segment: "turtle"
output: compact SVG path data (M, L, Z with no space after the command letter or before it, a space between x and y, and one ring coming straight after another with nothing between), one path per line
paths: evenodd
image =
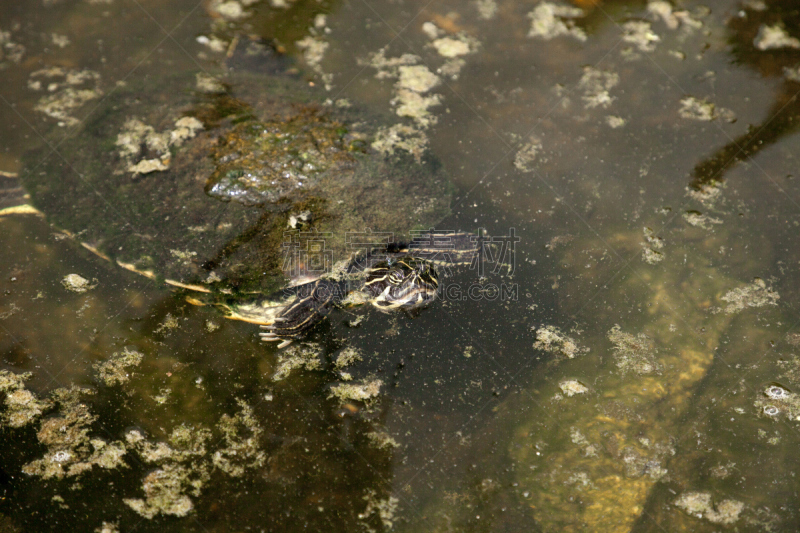
M356 305L368 302L383 312L402 310L411 314L436 299L439 287L439 278L436 263L448 267L474 263L482 246L484 237L470 233L438 234L432 231L425 234L421 240L435 243L437 239L447 239L449 245L446 249L435 245L424 246L420 242L402 243L391 243L385 248L372 249L355 255L345 264L342 270L284 291L282 299L257 300L247 304L241 301L229 307L222 304L228 317L243 317L250 314L256 320L266 318L261 327L266 330L259 335L263 341L281 341L279 348L285 347L325 317L334 306Z
M351 106L329 105L323 92L315 88L269 46L250 42L245 55L232 53L224 71L167 74L147 80L147 84L116 86L70 136L55 127L42 146L25 154L17 180L24 190L27 209L43 213L51 224L95 254L126 269L187 291L188 302L221 307L227 317L266 326L263 340L281 340L281 347L303 335L335 306L353 303L357 297L385 310L419 308L434 299L438 282L436 267L438 250L421 247L401 236L432 227L448 215L453 188L441 164L432 156L421 157L402 152L387 155L371 148L371 141L388 119ZM319 245L330 274L318 270L303 278L287 271L286 250L308 250ZM477 246L471 234L455 234L450 264L471 261ZM388 235L378 245L354 251L348 238L354 233ZM439 234L430 230L425 235L433 241Z

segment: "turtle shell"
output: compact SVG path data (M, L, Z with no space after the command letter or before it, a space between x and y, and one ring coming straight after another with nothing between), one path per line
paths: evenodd
M326 265L348 257L348 232L383 231L400 237L413 229L430 227L448 214L452 188L440 165L432 159L418 161L408 154L385 156L370 149L372 136L384 121L361 112L323 104L325 93L312 88L299 77L286 74L259 74L234 70L216 78L194 73L147 80L146 85L118 86L111 91L75 132L65 137L63 128L51 134L46 145L26 155L20 178L34 205L56 226L74 235L85 247L131 270L178 285L204 290L263 292L275 290L286 283L287 251L314 250Z

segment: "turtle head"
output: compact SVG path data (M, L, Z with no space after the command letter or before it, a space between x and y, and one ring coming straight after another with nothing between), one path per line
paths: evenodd
M380 309L388 310L400 308L408 310L426 305L436 297L438 286L438 277L433 263L411 256L407 256L398 259L388 260L378 264L368 271L364 289L372 298L373 304Z

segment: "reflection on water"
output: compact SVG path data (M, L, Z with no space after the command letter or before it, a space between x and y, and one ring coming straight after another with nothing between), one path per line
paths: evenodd
M83 127L150 104L125 96L166 79L190 79L202 93L225 94L237 71L264 77L265 96L284 74L315 91L333 113L363 112L368 138L335 129L336 143L393 157L406 152L438 170L436 159L455 185L450 213L436 228L519 235L511 269L452 269L447 297L416 314L382 314L365 306L335 310L301 342L281 351L259 341L257 326L227 320L213 308L192 306L161 282L163 271L140 277L89 252L47 221L101 220L79 197L54 211L0 217L0 389L5 397L0 424L0 522L8 531L67 529L85 531L212 530L635 531L780 531L797 529L796 465L800 380L797 306L800 193L794 179L800 28L793 4L779 1L521 3L489 0L464 3L170 2L67 0L38 4L14 2L0 10L2 208L27 202L18 180L62 160L82 180L109 177L94 191L106 199L128 187L113 203L142 217L178 200L148 193L169 175L204 186L204 153L190 174L170 173L159 166L181 165L178 123L153 123L132 151L149 171L122 178L109 167L121 146L112 139L99 159L77 150ZM408 192L415 179L444 196L451 189L422 173L328 186L356 196L404 206L385 231L414 228L414 218L435 210L437 199ZM255 273L258 254L244 249L261 227L224 211L226 236ZM326 149L320 138L286 157L294 163ZM243 119L226 99L214 129ZM137 252L155 254L164 244L141 232ZM168 246L165 253L182 266L192 265L190 250ZM151 98L153 103L193 98L177 90ZM256 114L269 108L254 90L246 89ZM39 172L37 186L58 190L51 174ZM491 286L519 287L504 298L492 297ZM265 48L287 55L264 62Z

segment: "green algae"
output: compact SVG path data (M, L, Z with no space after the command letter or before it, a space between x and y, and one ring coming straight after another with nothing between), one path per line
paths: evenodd
M687 492L680 495L674 504L682 509L688 514L705 519L716 524L732 524L737 521L745 505L741 501L727 499L721 501L716 504L712 503L712 494L705 492Z
M30 462L23 466L22 471L30 476L38 476L44 479L79 476L97 467L109 470L127 466L124 460L126 449L121 441L110 441L90 436L92 424L97 420L97 416L91 413L87 404L83 402L83 397L93 394L90 390L73 387L69 389L56 389L51 396L58 410L53 414L41 419L37 439L47 450L44 456Z
M242 400L237 400L241 411L232 417L227 414L223 415L218 425L218 429L222 432L225 446L215 451L212 460L214 466L232 476L239 477L243 475L247 469L262 467L265 463L267 458L260 441L264 431L254 417L252 408Z
M370 490L363 498L367 503L365 510L359 514L359 519L365 521L374 516L379 520L379 522L384 529L391 529L397 518L399 507L399 499L392 496L385 498L380 498L374 490ZM365 523L366 531L378 531L370 527Z
M349 346L343 349L336 357L334 364L335 368L341 370L364 360L363 354L359 349Z
M657 350L652 340L646 335L641 333L634 335L621 331L620 325L616 325L608 332L608 338L614 345L613 349L617 367L624 373L631 372L638 374L660 373L661 369L657 359Z
M62 281L62 286L69 291L77 293L84 293L96 287L97 285L97 280L90 281L77 274L68 274Z
M359 383L343 383L332 386L330 390L331 396L337 398L340 402L356 401L363 402L369 405L373 403L378 399L383 382L381 379L369 379Z
M38 418L47 409L52 405L49 401L39 399L30 391L25 388L24 382L32 377L32 373L15 374L3 369L0 373L0 393L5 394L5 409L2 415L3 422L10 427L17 428L27 425Z
M277 357L276 369L272 376L272 381L280 381L286 379L296 369L303 368L308 371L319 370L323 367L321 359L322 347L314 343L296 343L279 353Z
M93 365L96 371L100 380L108 386L125 384L131 377L129 369L139 366L145 355L133 349L125 347L122 352L114 352L106 361Z
M146 475L142 483L144 498L124 498L123 502L143 517L151 519L160 514L179 516L185 516L195 507L190 496L199 496L210 477L210 467L207 462L202 460L207 454L207 446L211 438L211 431L184 425L174 429L166 442L151 443L137 430L128 431L125 438L130 449L134 450L143 461L157 468Z
M736 313L748 308L756 308L769 305L773 306L777 305L777 301L780 297L778 293L768 286L764 280L756 278L752 283L744 287L732 289L719 298L728 304L722 310L727 313Z
M568 359L572 359L579 355L587 353L589 349L581 346L572 338L563 333L560 329L554 326L542 326L537 328L531 328L536 330L536 341L533 346L535 349L540 350Z

